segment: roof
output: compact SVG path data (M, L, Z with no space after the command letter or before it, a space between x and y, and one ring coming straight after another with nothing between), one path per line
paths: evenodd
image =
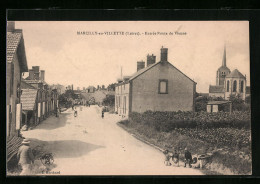
M236 69L234 70L230 73L230 74L225 77L227 78L244 78L245 80L245 76L242 74Z
M25 52L24 42L23 39L22 30L17 29L12 32L7 32L7 45L6 52L7 62L10 63L13 61L14 56L16 53L19 46L21 46L20 48L23 53L23 54L19 60L22 63L19 63L21 67L21 71L23 72L27 72L28 70L27 62Z
M222 66L217 69L219 70L225 70L230 71L230 69L229 68L225 66Z
M23 80L21 80L21 89L36 89L36 88Z
M34 110L35 108L35 104L37 95L37 91L39 90L36 89L26 89L22 90L21 100L22 106L22 110Z
M147 67L140 70L133 74L131 78L128 80L130 81L134 79L144 73L160 63L163 63L160 61L158 62L153 64ZM186 75L174 66L169 62L167 60L167 64L168 63L173 67L176 69L186 77L192 81L192 82L197 83L191 79Z
M224 91L224 86L223 85L217 86L210 85L209 88L209 93L223 93Z
M219 105L224 104L231 103L231 101L210 101L206 104L211 105Z
M90 86L85 89L87 89L96 88L94 86Z

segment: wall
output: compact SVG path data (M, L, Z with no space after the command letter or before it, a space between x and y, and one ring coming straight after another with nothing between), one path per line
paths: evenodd
M13 59L14 67L14 77L13 90L13 94L12 92L9 102L10 106L11 104L12 114L12 119L10 129L10 136L13 136L17 134L16 127L16 104L19 103L20 103L20 101L17 97L17 85L20 84L21 78L20 68L19 63L17 56L17 54L15 54ZM12 77L11 70L9 70L10 74L10 77ZM9 85L9 89L10 91L10 87ZM10 95L10 92L9 93Z
M116 87L115 90L115 113L116 111L119 115L128 116L129 114L129 90L130 85L131 84L127 83Z
M195 90L194 83L188 78L167 62L168 63L162 64L158 64L132 81L132 112L144 112L148 110L157 111L193 111L194 107L194 100ZM158 94L159 79L168 79L168 94Z
M246 94L246 80L241 78L227 78L225 81L225 99L228 100L231 94L233 95L237 95L239 94L243 100L244 100L246 96L245 92ZM233 83L236 79L237 83L237 91L235 92L233 92ZM241 87L241 81L244 81L243 92L240 91ZM229 92L227 92L227 81L230 81L229 86Z

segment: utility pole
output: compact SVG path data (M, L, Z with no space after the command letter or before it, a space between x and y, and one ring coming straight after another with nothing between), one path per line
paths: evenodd
M121 68L121 79L123 79L122 74L122 65Z

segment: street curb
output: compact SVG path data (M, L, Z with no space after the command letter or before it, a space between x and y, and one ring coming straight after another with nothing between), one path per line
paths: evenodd
M165 151L165 150L147 141L141 138L134 134L129 132L130 131L127 131L127 129L123 127L123 124L122 126L117 123L118 126L127 132L132 136L141 141L147 144L148 145L153 147L158 150L162 152Z
M141 141L153 147L162 152L165 151L163 149L145 140L144 140L136 135L135 134L131 134L132 136Z

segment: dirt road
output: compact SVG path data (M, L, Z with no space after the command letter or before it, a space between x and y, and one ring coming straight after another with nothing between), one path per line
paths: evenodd
M78 117L74 117L71 108L61 114L59 118L51 117L44 121L34 129L29 131L23 132L23 136L31 139L32 146L41 145L46 150L54 154L55 166L49 174L52 175L56 173L58 175L201 175L200 170L180 167L164 166L164 155L158 150L138 140L118 126L115 123L121 119L118 115L105 113L104 119L101 118L101 109L97 106L92 106L90 107L83 107L82 112L78 107Z

